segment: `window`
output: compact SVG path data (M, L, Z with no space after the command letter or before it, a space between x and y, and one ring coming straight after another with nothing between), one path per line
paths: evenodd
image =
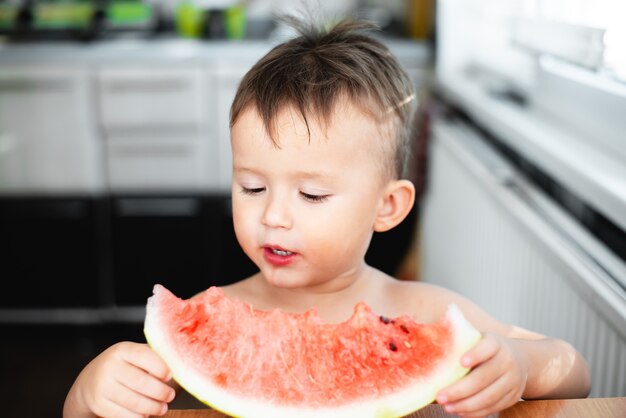
M526 0L528 12L539 18L576 25L597 28L605 30L604 43L605 47L601 72L622 82L626 82L626 24L626 2L622 0Z

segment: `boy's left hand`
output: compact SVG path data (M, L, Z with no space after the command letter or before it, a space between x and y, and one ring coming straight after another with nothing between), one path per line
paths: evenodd
M436 398L437 402L443 406L446 412L466 417L482 417L503 410L519 401L525 389L528 373L528 367L524 356L516 346L514 340L486 332L478 344L462 356L461 364L472 369L469 374L459 381L440 391Z

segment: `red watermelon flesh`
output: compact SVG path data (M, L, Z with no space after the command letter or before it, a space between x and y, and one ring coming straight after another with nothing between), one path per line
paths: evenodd
M351 318L340 324L324 323L314 309L302 314L291 314L278 311L259 311L240 301L227 298L219 288L213 287L200 295L188 300L181 300L158 284L148 302L145 331L148 342L167 362L180 385L204 402L233 416L292 417L356 416L360 417L401 416L432 402L438 390L463 376L468 371L459 364L460 356L478 341L480 335L454 307L439 322L432 324L419 324L406 315L391 319L377 315L364 303L356 304Z

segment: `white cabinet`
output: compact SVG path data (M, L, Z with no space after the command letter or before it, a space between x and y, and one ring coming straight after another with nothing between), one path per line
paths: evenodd
M74 44L35 46L12 46L0 50L0 193L13 192L32 194L61 194L71 192L100 191L118 193L229 193L231 185L231 160L229 118L230 107L240 80L253 64L273 46L271 42L219 43L153 41L124 44L102 42L85 49ZM390 42L391 50L405 66L417 86L423 83L429 59L427 49L416 42Z
M154 66L132 64L128 65L103 66L98 69L99 102L101 122L107 129L147 126L194 126L207 121L204 112L206 90L203 85L203 74L202 69L185 66Z
M0 194L90 193L102 190L104 186L100 156L101 143L98 138L91 97L90 73L82 66L17 66L5 65L0 68Z
M162 66L132 65L128 66L102 67L97 70L98 106L106 150L107 181L111 191L184 191L211 190L217 187L218 153L212 123L211 81L206 70L199 66Z

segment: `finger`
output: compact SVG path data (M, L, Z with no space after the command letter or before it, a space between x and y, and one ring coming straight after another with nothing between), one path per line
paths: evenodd
M439 392L436 398L437 402L443 405L457 402L461 400L469 397L483 390L494 383L501 375L501 373L494 372L490 367L481 367L479 366L471 371L466 377Z
M436 399L438 403L443 404L454 402L469 396L483 389L494 382L502 373L499 369L492 366L485 367L486 362L497 355L500 349L500 344L490 334L486 334L480 342L462 356L460 360L462 366L474 369L464 378L450 386L445 388L438 393Z
M462 355L460 362L463 367L472 368L488 360L496 355L501 347L499 343L491 334L485 334L483 338L471 349Z
M484 410L491 410L497 407L499 403L503 402L506 404L509 400L514 390L508 385L506 376L502 376L490 385L468 397L452 403L445 405L446 412L465 415Z
M116 378L119 383L136 392L143 395L162 402L170 402L174 399L175 393L174 389L154 376L141 369L134 367L126 367L121 370Z
M513 405L521 399L516 396L514 388L504 396L500 399L494 404L486 406L477 410L465 410L454 412L465 418L484 417L497 413Z
M494 360L500 351L500 344L493 337L486 336L479 344L462 356L461 362L475 365L471 372L462 379L440 391L437 395L437 402L441 404L452 403L471 396L479 392L495 382L501 376L506 373L505 364Z
M141 368L151 374L164 381L169 381L171 378L171 373L167 365L147 344L127 343L129 345L127 349L123 351L123 360L136 366Z
M112 390L108 396L110 401L131 412L142 415L155 415L159 416L167 412L167 403L158 401L131 390L119 382L115 382L117 386L116 390Z

